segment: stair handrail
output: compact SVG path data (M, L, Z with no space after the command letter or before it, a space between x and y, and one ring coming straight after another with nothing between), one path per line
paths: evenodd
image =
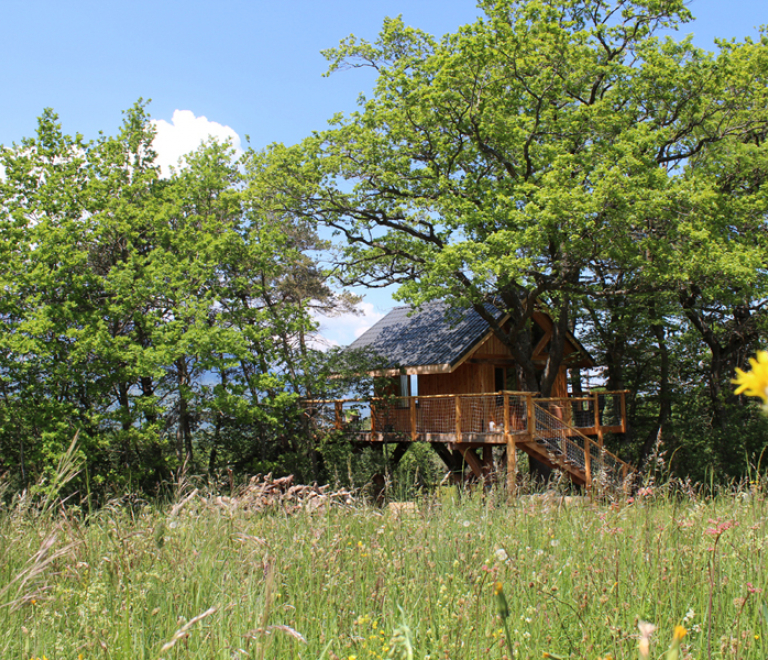
M601 453L609 456L621 466L622 470L626 467L629 472L636 473L637 471L632 465L624 461L604 448L599 446L590 438L581 432L578 428L574 427L551 413L534 400L533 404L534 408L545 414L545 419L555 420L557 424L561 425L560 428L550 429L551 430L567 430L580 437L584 440L584 447L581 447L566 436L561 439L566 443L569 443L586 454L589 449L590 443L595 444ZM538 435L539 431L536 427L530 430L534 435ZM602 458L601 459L604 470L607 466ZM621 474L617 474L616 477L623 478Z

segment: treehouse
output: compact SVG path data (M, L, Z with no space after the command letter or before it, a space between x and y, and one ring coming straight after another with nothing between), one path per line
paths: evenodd
M476 478L486 480L494 471L494 447L502 447L509 487L514 489L519 449L546 466L564 472L575 484L590 485L595 478L619 483L632 468L603 448L603 435L608 432L626 432L625 392L568 392L568 370L593 367L595 362L572 334L567 335L563 362L549 397L541 398L536 393L519 391L515 360L487 323L475 310L454 310L442 303L433 303L415 311L408 307L397 307L348 347L348 351L366 351L379 359L372 374L376 384L373 398L305 402L305 412L316 429L330 428L348 433L355 442L374 444L395 444L393 457L397 462L413 441L429 442L451 471L462 474L466 466ZM536 311L533 316L534 364L543 370L554 323L545 311ZM505 329L511 320L492 306L486 308Z

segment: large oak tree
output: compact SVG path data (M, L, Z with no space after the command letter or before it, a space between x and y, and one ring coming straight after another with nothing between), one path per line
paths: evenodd
M709 262L695 239L704 232L710 248L730 264L748 254L753 261L761 248L747 230L764 221L757 206L736 232L725 229L739 210L728 202L715 209L706 191L724 192L728 174L738 166L733 155L749 148L761 150L766 130L765 43L727 44L715 55L661 34L691 19L682 0L489 0L479 3L486 15L439 41L394 19L387 20L375 44L351 38L327 53L332 70L371 66L379 74L372 96L352 115L336 117L329 128L292 149L274 148L262 170L289 209L334 229L345 240L340 280L374 287L398 284L398 297L416 305L439 298L461 307L472 306L491 326L521 367L521 384L547 395L563 362L564 339L576 308L607 295L653 295L674 289L690 317L699 297L688 285L698 276L693 265ZM532 361L531 316L538 303L545 303L555 320L547 364L540 371ZM490 302L512 315L509 330L498 326L484 305ZM607 280L631 283L632 290L602 291ZM754 280L754 264L740 270ZM698 174L705 162L711 175Z

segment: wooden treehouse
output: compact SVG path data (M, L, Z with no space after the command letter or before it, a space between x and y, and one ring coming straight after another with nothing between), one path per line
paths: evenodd
M502 447L510 492L516 485L518 449L550 468L563 472L574 484L591 486L593 482L619 486L633 469L603 447L603 434L626 432L625 392L595 392L569 395L567 369L594 367L594 362L573 335L567 338L564 363L559 372L550 397L542 398L535 393L518 391L514 360L486 323L474 310L457 312L440 303L433 303L412 314L409 307L397 307L358 339L347 350L367 349L382 359L383 366L371 374L378 377L375 395L369 399L305 400L305 414L318 433L336 429L345 433L355 442L373 445L396 444L393 457L397 462L412 442L428 442L454 474L462 474L467 467L477 479L488 480L494 472L494 447ZM545 312L534 313L534 362L544 367L553 322ZM502 325L509 322L500 312L496 312Z

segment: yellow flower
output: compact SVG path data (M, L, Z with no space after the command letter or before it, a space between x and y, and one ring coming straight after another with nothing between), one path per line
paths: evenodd
M687 630L681 625L676 625L674 631L674 641L681 641L686 634L687 634Z
M738 368L736 370L737 378L732 380L733 384L737 385L735 394L740 394L745 393L749 396L760 397L767 406L768 404L768 352L764 351L758 351L756 360L750 357L749 361L752 371L746 372Z
M505 596L503 592L503 587L501 582L496 582L494 591L497 601L497 610L502 619L506 619L509 615L509 611L507 602Z

